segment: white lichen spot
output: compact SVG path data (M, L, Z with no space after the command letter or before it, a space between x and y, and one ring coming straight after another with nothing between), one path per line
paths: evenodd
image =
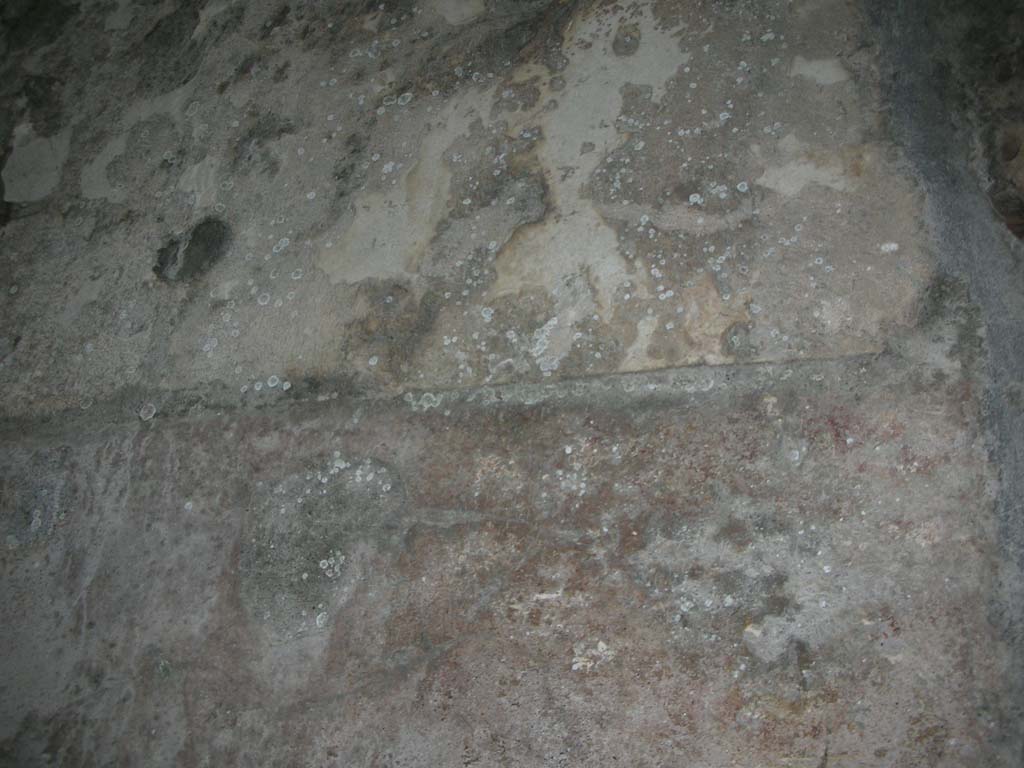
M403 399L410 404L414 412L422 412L440 406L443 400L444 395L425 392L418 399L411 393L407 393Z
M550 343L550 337L558 323L558 315L550 319L540 328L533 332L533 344L530 350L531 355L536 360L541 371L549 371L556 370L559 365L559 358L545 355Z
M598 641L595 646L588 649L584 643L576 643L573 647L574 654L571 667L572 671L589 672L597 666L614 658L614 653L604 641Z

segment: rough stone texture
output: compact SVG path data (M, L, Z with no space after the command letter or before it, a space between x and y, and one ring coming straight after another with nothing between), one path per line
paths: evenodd
M908 3L535 0L115 3L47 1L0 8L0 419L0 765L565 766L1019 766L1024 758L1021 390L1024 297L1015 202L1020 176L1020 14L999 4Z

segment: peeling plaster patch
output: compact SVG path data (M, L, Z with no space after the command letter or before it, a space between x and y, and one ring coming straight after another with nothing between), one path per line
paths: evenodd
M127 199L127 195L124 190L119 190L111 184L107 175L107 168L114 159L125 151L126 145L126 137L122 134L109 141L102 151L88 164L82 170L80 183L83 196L90 199L104 199L117 203L124 203Z
M605 319L612 318L614 290L632 274L619 251L616 235L581 189L581 180L589 179L606 154L622 142L614 120L622 112L622 88L628 84L650 84L655 101L664 95L666 82L690 57L679 52L675 33L660 28L647 8L635 19L642 43L630 57L613 56L611 36L604 34L615 25L619 17L590 13L578 18L563 46L570 60L562 76L568 86L558 92L558 108L529 113L519 119L522 127L540 119L545 140L539 150L539 158L547 169L574 167L577 172L565 177L552 173L548 177L552 207L557 213L521 233L503 249L497 262L497 279L487 294L491 297L516 294L525 289L567 285L585 273L595 295L587 302ZM573 320L563 316L558 335L571 338ZM518 73L517 80L524 80L537 73L534 66L526 66ZM598 151L580 155L580 143L591 143ZM649 292L642 284L636 293L643 297ZM577 301L572 302L581 310L591 312ZM564 303L555 298L560 310Z
M157 114L168 114L174 119L176 123L180 123L186 102L193 91L193 85L186 84L177 89L151 98L136 100L131 106L126 109L121 122L122 127L127 130L140 121L145 120Z
M484 0L432 0L429 5L432 10L441 16L450 24L454 26L464 24L474 19L485 11Z
M734 324L748 322L750 318L738 296L729 301L723 300L713 280L708 274L701 279L692 287L684 289L681 294L681 299L686 309L682 315L683 325L682 333L686 334L689 347L694 355L698 356L709 364L721 364L729 361L729 357L721 353L721 338L728 328Z
M794 60L790 72L791 76L807 78L821 85L834 85L849 79L849 74L838 58L819 59L809 60L798 55Z
M125 152L128 133L121 133L110 140L93 160L84 167L81 173L80 183L82 195L89 199L105 199L111 202L122 203L127 202L127 195L124 191L113 186L107 176L107 168L114 159ZM181 123L183 107L193 88L187 84L175 90L149 99L139 99L126 108L120 122L121 128L127 132L137 123L158 114L169 114L177 125Z
M180 190L193 195L193 207L198 209L205 205L212 204L217 193L216 171L218 163L216 157L209 156L189 168L180 178L178 186Z
M648 358L647 349L659 324L659 318L653 315L641 317L637 325L635 339L628 349L622 366L627 369L645 368L650 367Z
M15 129L14 148L3 169L4 200L8 202L31 202L41 200L48 196L59 184L64 164L68 155L70 140L70 127L50 137L37 137L30 124L22 124Z
M342 283L353 284L372 278L383 279L406 276L413 272L433 237L438 224L446 216L451 175L444 161L444 153L459 137L468 131L471 124L485 114L491 102L491 90L476 92L468 104L454 99L440 119L440 126L426 134L419 149L417 161L404 170L397 183L385 191L365 193L355 201L344 236L335 248L321 248L317 259L318 265L334 284Z
M838 190L846 190L847 181L838 162L821 165L809 159L797 159L780 166L767 168L757 182L760 186L768 188L787 196L793 196L800 193L807 185L816 184Z

